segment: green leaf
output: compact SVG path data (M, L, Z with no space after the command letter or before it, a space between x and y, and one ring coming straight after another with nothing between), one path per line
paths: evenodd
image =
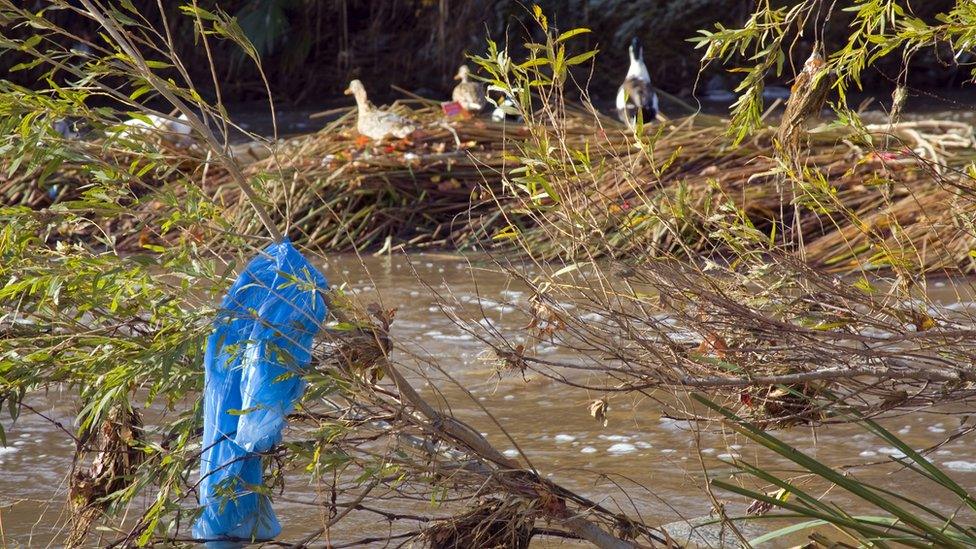
M559 35L556 40L557 43L562 42L571 38L578 35L593 32L589 29L580 27L565 32Z
M548 65L551 62L548 58L539 58L531 59L522 63L517 66L522 69L538 66Z
M179 10L188 15L197 17L203 20L212 21L220 21L219 17L213 13L199 7L187 5L182 5Z
M42 34L35 34L24 40L19 49L23 51L34 49L42 40Z
M546 17L543 12L542 8L538 5L534 4L532 8L534 17L543 29L544 31L548 31L548 22Z
M571 66L580 64L585 62L594 57L600 50L592 50L587 52L574 56L566 60L566 65Z
M787 526L762 535L749 541L749 545L757 545L771 541L804 530L813 528L819 526L830 524L829 521L818 519ZM854 519L866 522L876 523L880 525L889 526L897 522L897 520L890 517L870 516L855 516Z
M161 62L163 61L146 60L145 62L148 67L154 69L167 69L173 67L172 63Z
M141 86L131 93L129 97L131 101L136 101L138 98L147 93L153 91L153 87L147 84Z

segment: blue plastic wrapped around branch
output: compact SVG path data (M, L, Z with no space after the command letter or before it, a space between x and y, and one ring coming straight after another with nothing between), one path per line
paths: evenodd
M212 540L207 547L237 547L241 544L232 540L267 540L278 536L281 528L271 508L270 498L262 492L263 474L261 456L279 442L287 418L305 388L301 374L310 362L312 342L327 314L324 292L328 289L326 278L287 240L270 245L249 263L225 296L205 352L204 429L201 463L200 502L203 511L193 529L195 539Z

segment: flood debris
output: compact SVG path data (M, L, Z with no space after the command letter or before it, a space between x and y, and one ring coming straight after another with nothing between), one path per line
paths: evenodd
M112 502L111 498L128 489L137 470L144 458L141 414L126 402L119 402L111 407L101 425L85 432L77 442L69 488L68 501L71 512L70 530L65 539L66 547L79 547L83 545L93 523L101 517L103 512ZM90 465L85 463L86 458L91 459Z
M497 498L488 498L484 501L479 502L463 513L449 519L434 522L424 530L421 539L430 549L450 549L462 547L476 547L488 549L526 549L531 541L535 512L517 500L507 502Z

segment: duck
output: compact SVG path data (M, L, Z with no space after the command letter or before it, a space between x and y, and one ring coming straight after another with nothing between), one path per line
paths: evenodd
M522 122L522 117L518 114L518 110L514 99L510 93L504 92L503 96L492 102L496 105L491 114L491 119L495 122L503 122L507 120L513 120L517 122Z
M616 107L619 119L630 127L635 124L638 110L642 111L645 123L656 118L659 110L658 99L657 95L653 89L648 71L643 59L643 49L638 38L634 37L629 47L630 65L624 81L620 86L616 97Z
M381 141L391 136L401 139L405 139L419 129L416 123L400 115L380 109L372 105L368 99L366 91L360 80L356 79L351 81L344 93L355 97L358 109L357 130L363 136L375 141Z
M176 145L187 146L192 143L192 129L184 113L175 118L166 117L154 114L148 114L143 118L134 118L124 121L120 130L113 133L116 138L138 139L140 135L159 135L163 140Z
M482 111L487 103L483 82L469 81L470 71L467 65L462 64L453 79L461 81L454 88L452 94L452 100L458 103L461 107L467 111L477 113Z

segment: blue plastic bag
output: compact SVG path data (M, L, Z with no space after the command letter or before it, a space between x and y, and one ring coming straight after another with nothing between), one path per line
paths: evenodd
M327 313L323 294L328 288L326 278L286 240L270 245L249 263L224 298L205 351L204 429L201 462L200 503L203 511L193 528L194 538L204 540L228 539L208 542L207 547L222 548L241 547L235 539L269 540L277 536L281 528L273 512L269 497L253 490L263 484L261 456L281 440L281 432L305 385L300 375L311 359L311 345Z

